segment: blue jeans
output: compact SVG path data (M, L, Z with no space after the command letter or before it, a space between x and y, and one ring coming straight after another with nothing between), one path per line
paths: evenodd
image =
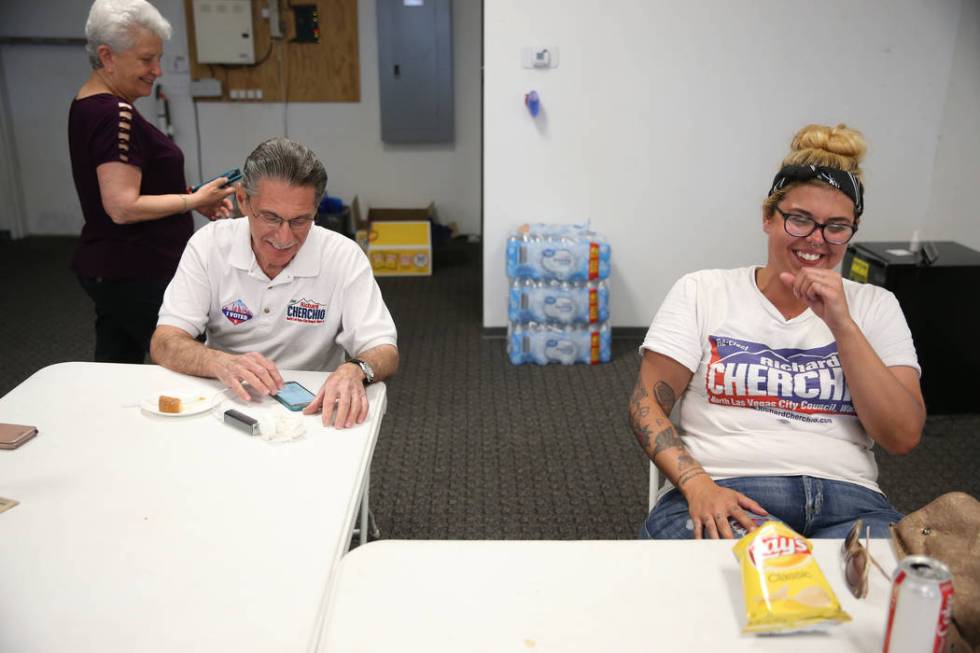
M807 538L844 538L857 518L861 518L866 526L871 526L871 537L890 538L889 524L899 521L903 517L882 494L852 483L802 476L783 477L775 476L725 478L717 481L717 485L735 490L755 500L773 516ZM678 490L672 489L660 499L640 529L640 539L690 539L694 537L686 500Z

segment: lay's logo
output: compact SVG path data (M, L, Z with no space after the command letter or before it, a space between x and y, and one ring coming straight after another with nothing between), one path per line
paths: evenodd
M794 558L785 562L792 564L798 562L797 556L802 557L808 556L812 553L806 541L800 538L789 537L782 535L759 536L749 549L749 555L754 565L758 566L762 562L766 560L792 557Z

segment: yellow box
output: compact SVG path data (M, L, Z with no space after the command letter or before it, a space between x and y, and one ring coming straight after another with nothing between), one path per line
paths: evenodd
M431 276L432 270L431 225L429 221L371 221L369 226L368 241L368 254L375 276Z
M870 268L868 261L866 261L854 255L851 265L849 279L863 283L868 283L868 275Z

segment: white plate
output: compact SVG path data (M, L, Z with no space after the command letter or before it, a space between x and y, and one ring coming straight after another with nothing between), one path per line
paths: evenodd
M139 403L139 407L145 411L157 415L168 417L175 417L195 415L205 412L211 409L220 394L210 390L201 391L186 388L165 391L143 399ZM160 412L159 407L159 396L167 396L181 399L181 412L177 413Z

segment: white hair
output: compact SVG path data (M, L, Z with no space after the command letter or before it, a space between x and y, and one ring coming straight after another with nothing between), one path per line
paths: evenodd
M144 28L154 33L162 40L169 40L172 34L172 27L154 6L145 0L95 0L90 10L85 29L87 42L86 47L92 69L103 67L98 55L98 47L105 44L115 51L123 51L135 46L137 28Z

